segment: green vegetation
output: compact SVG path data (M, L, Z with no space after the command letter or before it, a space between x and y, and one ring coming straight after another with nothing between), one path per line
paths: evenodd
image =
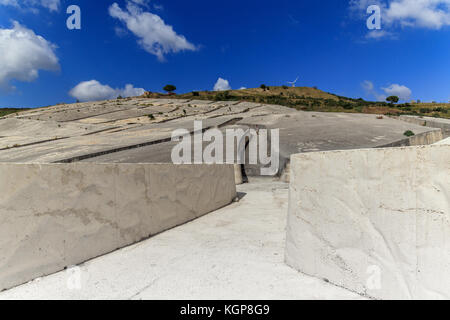
M149 114L148 117L150 120L155 120L155 118L153 114Z
M404 135L408 137L414 136L416 134L410 130L406 130L408 131L405 131Z
M396 103L399 101L399 97L397 96L390 96L386 98L386 101L390 102L391 104Z
M169 85L167 85L162 89L165 91L169 93L173 93L171 92L176 91L176 86L168 84Z
M195 93L195 99L200 99L218 101L245 101L257 103L281 105L305 111L336 112L365 113L391 116L408 115L450 118L450 104L446 103L405 103L395 104L398 97L393 96L389 101L381 102L366 101L361 98L356 99L325 92L318 89L303 87L271 86L269 91L267 85L263 85L258 88L215 92L206 91L196 92ZM188 93L174 96L175 98L186 99L193 99L194 93Z
M26 108L20 109L22 108L0 108L0 117L3 117L9 114L16 113L23 111L29 110L31 109Z

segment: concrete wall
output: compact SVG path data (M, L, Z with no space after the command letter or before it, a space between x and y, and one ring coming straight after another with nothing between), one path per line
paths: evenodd
M450 119L437 118L429 117L420 117L416 116L402 115L397 118L403 121L415 124L429 127L438 128L442 130L444 137L449 137L450 135Z
M287 237L286 262L297 270L313 276L328 280L332 283L371 297L385 299L434 298L450 298L450 146L445 145L430 146L309 153L294 155L291 160L291 175Z
M377 147L380 148L395 147L416 146L433 144L437 142L442 140L444 137L442 129L435 129L433 130L417 134L413 136L409 137L387 144Z
M444 139L434 144L439 145L450 145L450 138L445 138L447 139Z
M0 290L21 284L35 278L55 272L133 243L198 217L228 204L236 197L234 177L234 169L232 165L183 165L161 164L107 164L75 163L73 164L0 164Z

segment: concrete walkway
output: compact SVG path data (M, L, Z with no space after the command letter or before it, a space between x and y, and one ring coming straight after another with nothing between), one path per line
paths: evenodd
M191 222L158 235L148 240L87 262L78 268L60 272L1 293L0 299L361 299L358 295L315 278L309 277L295 271L283 263L288 191L288 185L265 179L258 179L249 184L238 186L238 190L242 199L236 203Z

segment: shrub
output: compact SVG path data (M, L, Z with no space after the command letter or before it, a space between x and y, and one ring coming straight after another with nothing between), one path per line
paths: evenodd
M410 130L408 130L404 132L404 135L408 137L414 136L416 134Z
M195 96L200 96L199 92L194 91L193 93L192 91L192 95Z
M163 90L169 93L171 93L176 90L176 86L168 84L169 85L164 86Z
M391 104L396 103L399 101L399 97L397 96L390 96L386 98L386 101L390 102Z

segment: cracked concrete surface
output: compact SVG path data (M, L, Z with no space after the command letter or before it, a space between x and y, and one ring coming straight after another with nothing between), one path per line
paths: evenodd
M448 145L322 152L293 155L291 165L291 177L287 237L286 261L291 266L310 275L326 279L335 284L365 295L379 299L448 299L450 295L450 218L450 149Z
M63 271L1 293L0 299L200 299L362 299L357 294L334 286L322 280L304 275L287 266L284 262L284 248L288 192L288 185L271 179L256 178L249 184L238 186L241 201L186 224L165 232L147 240L90 261L80 266L80 289L70 289L67 285L72 273L68 271Z

